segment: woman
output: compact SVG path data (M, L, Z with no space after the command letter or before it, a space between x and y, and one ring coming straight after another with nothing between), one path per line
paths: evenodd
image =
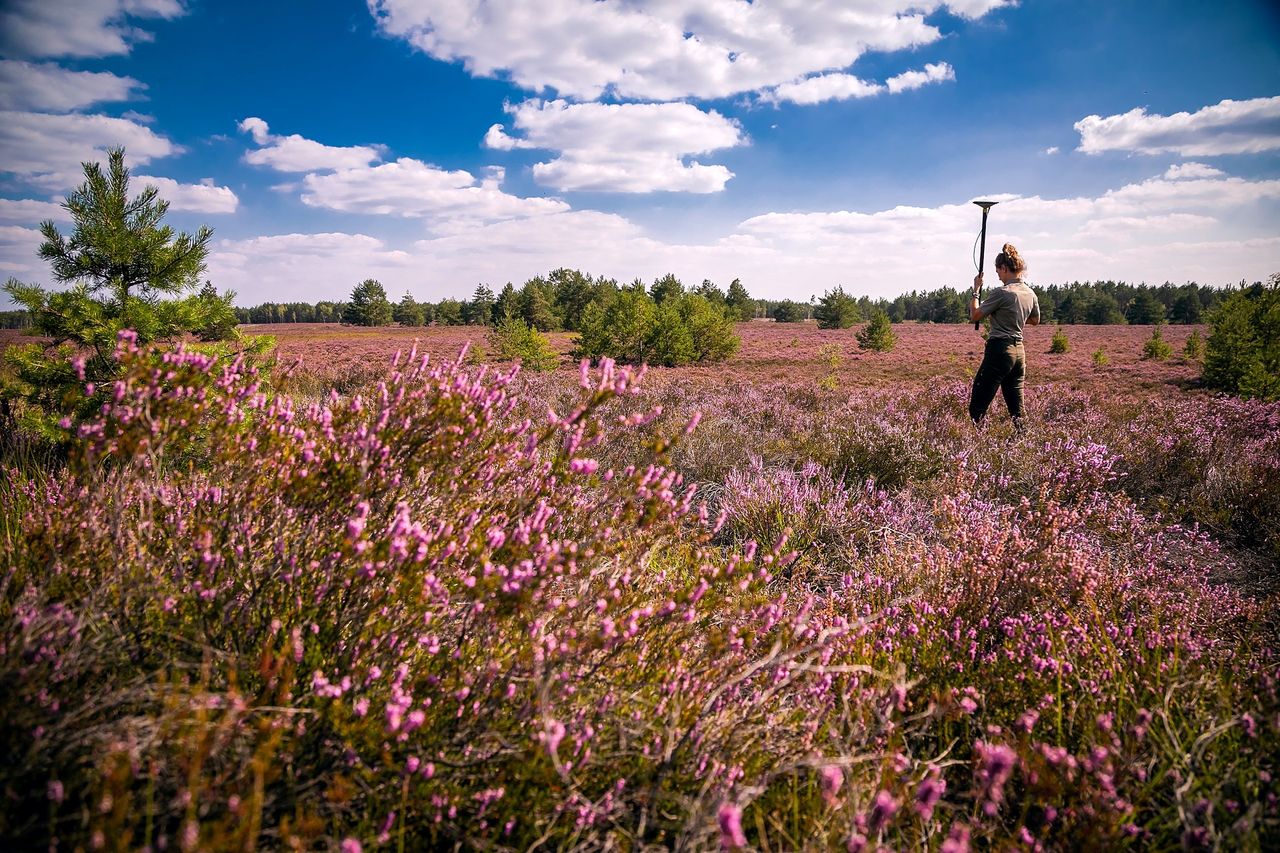
M976 323L987 317L991 320L983 361L974 379L969 409L971 418L977 425L985 415L998 389L1002 391L1007 406L1017 428L1022 429L1023 407L1023 386L1025 375L1025 351L1023 343L1023 329L1026 324L1037 325L1040 321L1037 296L1020 278L1028 267L1012 244L1006 243L995 261L995 268L1003 286L992 291L985 301L978 302L983 280L981 272L974 280L974 290L970 304L970 320Z

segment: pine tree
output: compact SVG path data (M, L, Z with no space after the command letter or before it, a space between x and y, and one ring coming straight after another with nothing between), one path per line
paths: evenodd
M211 284L203 297L175 298L195 287L203 273L212 230L201 226L195 234L177 233L162 223L170 206L152 185L132 198L124 148L111 148L105 173L100 163L83 163L85 182L69 194L62 206L71 215L72 232L65 237L51 221L42 222L39 256L49 262L54 281L73 286L55 293L11 278L2 289L30 313L33 333L48 339L48 343L9 348L4 357L12 375L2 388L5 401L22 401L24 423L54 441L65 437L55 425L67 417L73 423L100 407L105 390L118 371L113 354L121 331L131 330L138 344L172 340L190 332L211 337L236 335L230 296L218 297Z
M493 321L493 309L496 299L491 288L485 284L479 284L475 289L471 300L462 305L462 318L466 325L491 325Z
M519 301L520 315L527 324L533 328L543 332L552 330L558 325L551 303L543 289L536 279L528 282L519 294Z
M394 306L392 315L395 322L402 326L425 326L423 307L415 301L410 292L406 291L400 302Z
M220 296L211 282L207 280L195 298L198 304L198 321L195 328L191 330L200 340L208 342L232 340L236 335L238 322L235 309L232 304L236 293L228 291Z
M872 308L870 318L865 327L855 334L861 348L874 351L885 352L891 351L897 343L897 336L893 331L887 313L879 308Z
M726 304L729 308L731 320L739 321L750 320L754 314L755 302L739 279L735 278L730 283L726 296Z
M825 293L814 310L814 316L817 320L819 328L826 329L841 329L848 328L857 323L860 319L856 300L845 292L842 287L838 287Z
M345 310L343 318L344 322L354 325L369 326L384 326L392 323L393 311L386 294L385 288L375 279L366 279L354 288Z
M677 298L685 293L684 286L675 275L669 273L655 280L650 290L650 294L659 306L668 300Z
M1208 316L1212 332L1207 342L1203 378L1209 386L1245 396L1268 400L1280 399L1280 273L1271 275L1267 285L1259 283L1232 293Z

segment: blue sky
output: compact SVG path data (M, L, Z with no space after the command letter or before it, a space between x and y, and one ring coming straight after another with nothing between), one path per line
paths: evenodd
M48 283L35 228L79 180L79 162L124 143L135 175L159 186L178 228L215 228L207 278L238 293L238 301L339 299L366 276L423 300L466 295L481 281L497 287L563 265L627 280L674 272L686 281L742 279L754 295L805 299L835 285L874 296L969 282L978 214L970 199L994 197L989 244L1018 243L1036 283L1105 278L1222 284L1280 272L1280 16L1274 3L987 0L627 0L401 0L247 3L200 0L10 0L0 14L0 274Z

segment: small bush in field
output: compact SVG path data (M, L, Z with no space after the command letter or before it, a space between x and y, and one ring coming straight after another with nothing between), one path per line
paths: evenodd
M1151 337L1144 342L1143 349L1143 358L1152 360L1161 361L1168 359L1172 353L1172 348L1163 337L1162 330L1162 324L1156 324L1153 329Z
M1189 360L1196 361L1202 361L1205 356L1205 342L1203 337L1198 330L1193 330L1186 342L1183 349L1183 356Z
M1049 351L1052 354L1064 354L1070 351L1070 343L1068 338L1061 326L1058 326L1053 334Z
M558 364L559 357L544 334L533 328L521 318L508 316L490 330L488 337L490 354L501 360L518 360L525 369L535 371L554 370Z
M872 312L867 324L855 334L861 348L881 352L890 352L897 343L897 337L893 331L888 314L881 309L875 308Z
M1104 349L1101 347L1092 353L1091 359L1094 366L1099 368L1106 367L1110 362L1110 360Z
M827 390L836 390L839 386L839 371L844 361L844 355L840 345L829 343L820 347L817 354L819 361L826 366L827 372L819 381L819 386Z

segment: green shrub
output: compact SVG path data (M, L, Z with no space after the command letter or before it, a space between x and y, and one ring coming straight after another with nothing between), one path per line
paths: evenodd
M679 301L678 308L682 321L689 330L692 340L694 362L719 362L731 357L739 348L740 340L734 329L734 321L728 310L697 294L688 294Z
M868 323L855 334L861 348L881 352L889 352L896 346L897 338L892 329L888 314L879 308L874 308Z
M694 340L690 329L681 314L679 303L685 297L677 295L666 297L658 306L655 325L646 346L647 352L645 361L666 366L677 366L690 363L694 360Z
M818 351L818 358L828 369L826 374L819 381L819 386L827 390L836 390L839 386L839 370L844 360L842 349L838 344L824 344Z
M1143 344L1143 358L1158 361L1166 360L1172 353L1172 348L1162 336L1162 324L1156 324L1153 329L1151 337Z
M1258 284L1231 294L1209 316L1211 331L1206 347L1203 377L1208 386L1244 396L1268 400L1280 399L1280 273L1271 275L1266 285Z
M735 354L740 343L727 309L719 307L700 294L668 294L660 305L642 288L628 287L604 305L594 301L583 310L574 350L574 356L593 359L608 357L624 363L651 363L666 366L721 361Z
M803 321L807 314L807 305L791 300L783 300L776 304L770 312L770 316L778 323L790 323Z
M504 360L519 360L524 369L540 372L555 369L559 361L559 357L544 334L532 327L521 318L508 317L491 329L488 337L490 353L495 357Z
M814 310L814 315L820 329L841 329L848 328L860 321L860 314L857 301L845 292L842 287L838 287L825 293Z
M1099 348L1091 356L1094 366L1099 368L1106 367L1109 363L1109 358L1103 349Z
M1056 329L1051 341L1051 345L1049 351L1052 354L1064 354L1070 351L1070 341L1060 325Z
M1203 361L1205 354L1205 342L1203 337L1198 330L1193 330L1186 342L1183 349L1183 356L1189 360L1196 361Z

